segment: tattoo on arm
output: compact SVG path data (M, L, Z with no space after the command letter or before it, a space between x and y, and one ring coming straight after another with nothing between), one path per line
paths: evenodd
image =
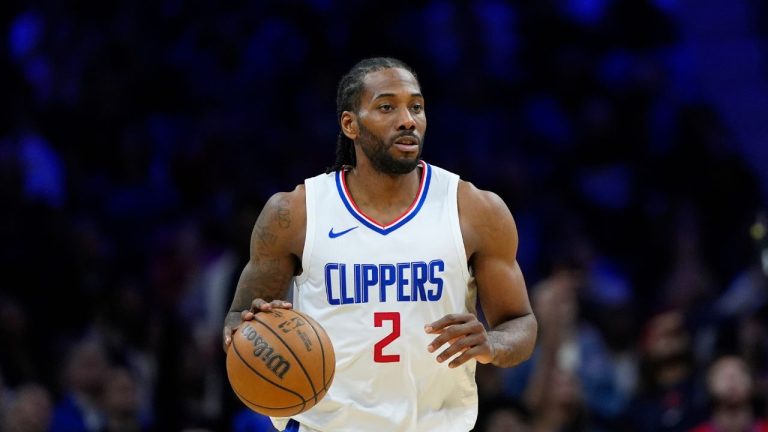
M263 248L267 248L275 244L277 240L277 236L269 230L269 228L265 226L261 226L258 220L253 230L252 241L254 243L256 243Z
M240 277L230 311L241 311L249 308L253 299L260 298L269 301L280 298L284 296L294 271L295 261L289 246L291 233L287 231L291 226L292 222L290 205L292 201L287 197L278 195L269 200L255 224L251 238L251 257Z
M279 228L288 229L291 225L290 204L290 199L283 197L278 201L277 205L277 209L276 216Z

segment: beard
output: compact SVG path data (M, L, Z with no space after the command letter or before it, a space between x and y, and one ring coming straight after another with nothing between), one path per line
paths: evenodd
M357 140L366 156L371 162L372 166L378 171L385 174L396 175L401 175L410 173L418 166L423 147L423 139L419 140L418 151L415 158L405 157L401 158L397 158L389 153L389 150L397 139L404 136L408 136L417 137L413 132L404 132L392 137L389 143L385 143L385 141L372 133L361 124L359 126L360 132Z

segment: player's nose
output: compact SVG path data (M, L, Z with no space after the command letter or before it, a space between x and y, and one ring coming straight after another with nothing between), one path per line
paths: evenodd
M398 125L397 130L415 130L416 126L415 120L410 110L400 110L400 114L398 120Z

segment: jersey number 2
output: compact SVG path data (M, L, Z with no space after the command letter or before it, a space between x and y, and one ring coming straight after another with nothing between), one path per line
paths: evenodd
M378 342L374 346L374 361L379 363L400 362L400 354L384 354L383 349L393 341L400 336L400 312L374 312L374 327L382 327L384 321L392 321L392 332Z

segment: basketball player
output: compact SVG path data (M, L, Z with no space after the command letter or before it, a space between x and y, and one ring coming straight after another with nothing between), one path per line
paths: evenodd
M336 349L336 375L327 395L313 408L291 419L273 418L277 429L292 431L469 431L475 423L479 406L474 376L476 361L509 368L530 357L538 331L516 256L518 238L514 221L504 202L495 194L478 189L456 175L420 160L426 126L424 97L414 72L402 62L391 58L373 58L360 61L339 82L336 113L340 124L336 163L327 173L311 178L291 192L276 194L267 202L252 231L250 260L242 272L224 328L224 349L231 343L232 331L259 311L293 307L315 318L327 331ZM489 329L479 321L474 308L478 297ZM289 286L293 289L293 303L287 302Z

